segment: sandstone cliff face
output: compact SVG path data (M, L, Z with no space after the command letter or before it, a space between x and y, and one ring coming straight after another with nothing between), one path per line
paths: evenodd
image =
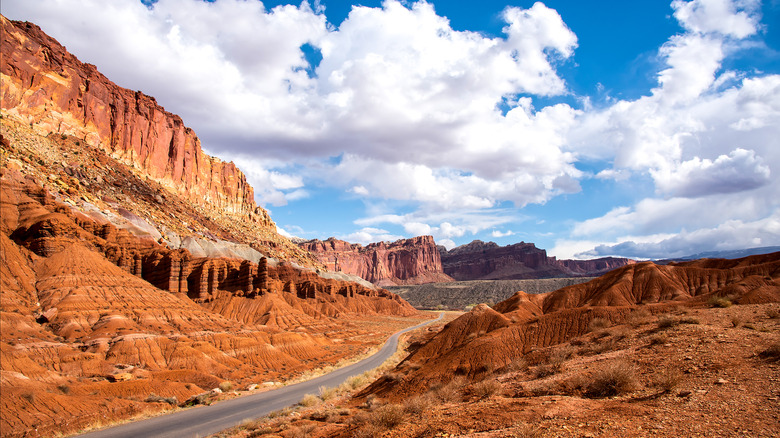
M190 128L185 127L180 117L165 111L152 97L117 86L96 70L95 66L82 63L34 24L8 21L5 17L0 17L2 28L2 61L0 65L3 115L32 125L40 134L56 133L78 137L90 145L102 148L113 157L134 167L153 180L162 184L171 191L195 203L208 205L233 213L254 214L256 208L252 189L243 173L232 163L226 163L202 152L199 139Z
M402 240L391 243L373 243L365 247L332 238L325 241L316 240L300 243L301 247L316 255L328 270L356 275L370 282L380 285L417 284L434 282L451 281L452 279L443 273L440 256L432 236L421 236L410 239Z
M277 233L275 225L265 210L255 205L252 190L239 168L203 153L197 136L176 115L166 112L152 97L116 86L91 65L82 63L33 24L9 21L0 15L1 32L0 85L3 122L0 128L11 160L16 162L26 174L47 187L57 197L89 215L102 215L104 219L136 235L145 235L156 240L163 238L170 247L192 249L200 256L232 255L257 261L261 254L312 268L322 268L313 256Z
M493 242L484 242L477 240L465 245L460 246L448 251L440 246L443 269L446 274L460 281L481 280L537 279L544 278L583 276L597 276L616 268L634 263L634 260L618 258L605 258L590 260L558 260L554 257L548 257L545 250L536 248L534 244L522 242L502 247Z

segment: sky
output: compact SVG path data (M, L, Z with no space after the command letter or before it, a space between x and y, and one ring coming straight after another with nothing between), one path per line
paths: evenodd
M0 12L8 18L35 22L84 62L90 62L115 83L151 95L196 131L206 152L239 165L254 188L258 204L267 208L282 233L306 239L334 237L361 244L427 235L449 248L477 239L506 245L529 241L560 258L628 257L638 259L678 257L708 251L780 245L780 0L575 1L361 1L324 0L289 4L283 1L221 0L3 0Z

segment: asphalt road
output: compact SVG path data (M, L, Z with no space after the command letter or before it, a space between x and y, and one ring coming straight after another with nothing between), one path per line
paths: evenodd
M169 438L202 437L239 425L245 421L262 417L270 413L296 404L307 394L318 394L320 387L337 387L350 377L378 367L396 351L399 335L439 320L443 317L443 313L437 318L397 332L388 339L380 351L361 361L308 381L256 394L241 397L216 403L209 406L198 406L173 413L117 426L81 435L78 437L93 438L123 438L150 437Z

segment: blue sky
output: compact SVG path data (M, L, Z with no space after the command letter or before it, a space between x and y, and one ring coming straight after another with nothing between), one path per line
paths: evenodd
M137 0L4 0L1 10L6 17L35 22L83 61L92 63L118 84L150 94L198 133L207 152L237 163L247 174L259 204L265 206L283 232L307 239L335 237L363 244L429 234L448 248L478 239L500 243L533 242L559 258L588 258L612 255L636 258L666 258L713 250L780 245L780 4L777 0L607 1L554 1L412 2L386 1L293 3L226 0L161 0L145 4Z

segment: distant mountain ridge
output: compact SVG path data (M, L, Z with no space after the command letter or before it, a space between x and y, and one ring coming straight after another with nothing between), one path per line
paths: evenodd
M298 243L300 247L314 254L328 270L357 276L380 286L407 285L477 280L508 280L583 277L597 276L616 268L636 263L630 259L609 257L590 260L558 260L554 257L548 257L545 250L537 248L533 243L520 242L502 247L495 243L476 240L449 250L436 244L432 236L419 236L394 242L378 242L364 246L330 238L324 241L314 240Z
M711 251L703 252L678 258L665 259L655 261L656 263L663 264L679 261L687 261L708 258L712 259L716 258L725 259L736 259L756 255L771 254L769 253L780 252L780 246L767 246L765 247L758 247L743 249L716 251Z
M590 260L559 260L555 257L549 257L544 249L537 248L533 243L521 242L503 247L493 242L484 242L477 240L449 250L439 246L444 273L459 281L480 280L507 280L598 276L616 268L635 263L633 259L609 257Z

